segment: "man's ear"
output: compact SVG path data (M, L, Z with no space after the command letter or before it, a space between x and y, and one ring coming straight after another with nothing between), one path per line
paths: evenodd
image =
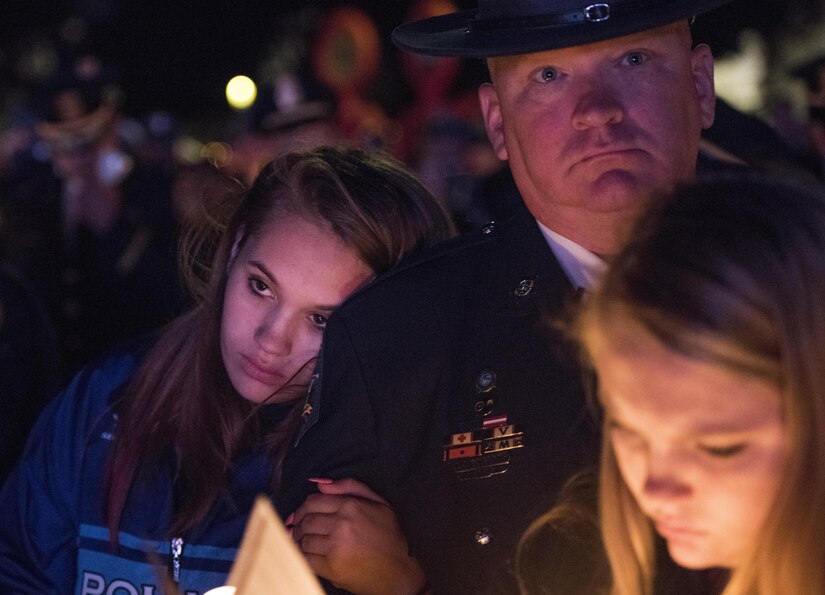
M505 135L504 130L500 104L496 88L490 83L485 83L480 86L478 93L480 108L483 116L488 137L494 151L498 158L503 161L507 160L508 156L504 140Z
M709 128L713 123L715 116L715 107L716 101L714 81L714 69L712 52L707 44L699 44L691 50L691 57L692 71L696 93L699 101L700 116L703 130Z

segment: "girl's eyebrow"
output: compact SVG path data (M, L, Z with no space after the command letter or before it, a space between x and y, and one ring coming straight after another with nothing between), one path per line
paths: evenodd
M260 270L273 284L278 285L276 277L270 272L264 264L259 261L255 260L250 260L249 263Z

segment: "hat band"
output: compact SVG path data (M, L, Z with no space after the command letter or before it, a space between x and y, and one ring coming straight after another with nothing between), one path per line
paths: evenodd
M470 21L468 31L479 31L504 30L510 29L519 30L533 28L543 28L564 26L582 23L592 23L608 21L611 17L624 16L640 12L655 5L656 0L636 0L616 3L612 4L596 2L578 10L556 14L545 14L493 19L478 19Z

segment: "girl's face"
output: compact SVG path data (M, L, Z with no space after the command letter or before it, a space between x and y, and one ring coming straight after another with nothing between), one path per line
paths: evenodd
M617 323L591 353L599 379L600 398L605 410L607 434L624 481L641 508L667 543L672 559L688 568L724 567L733 568L742 563L747 548L753 544L775 498L783 471L785 438L778 388L771 383L718 366L685 357L665 348L644 331L630 323Z
M330 230L297 216L286 216L265 225L257 237L249 237L230 263L222 317L220 345L223 362L234 388L246 399L253 402L284 402L297 397L294 391L285 391L268 399L300 371L291 384L305 384L314 366L304 366L318 354L327 318L343 300L372 277L373 271Z

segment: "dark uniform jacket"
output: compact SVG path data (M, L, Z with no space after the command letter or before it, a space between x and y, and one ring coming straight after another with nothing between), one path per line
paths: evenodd
M556 326L571 302L574 291L529 212L523 206L513 218L447 242L415 262L387 276L350 299L329 319L316 382L311 390L297 444L286 460L280 511L285 515L295 509L311 491L310 477L359 478L392 502L409 539L412 553L421 561L435 593L495 593L511 581L510 571L517 541L530 521L550 507L565 479L595 458L597 431L586 402L574 353Z

